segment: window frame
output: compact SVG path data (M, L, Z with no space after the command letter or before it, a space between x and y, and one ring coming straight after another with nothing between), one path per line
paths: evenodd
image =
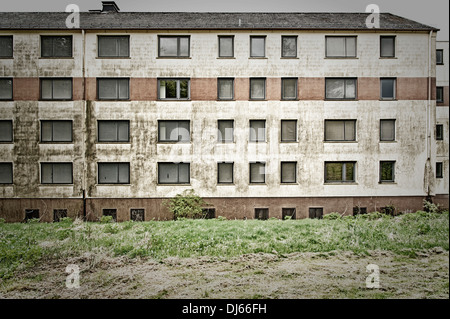
M356 161L325 161L324 166L324 183L327 184L355 184L356 182ZM341 164L342 166L342 171L341 180L328 180L327 177L327 164ZM347 180L346 177L346 165L349 164L353 164L353 179L351 180Z
M191 42L191 36L189 35L158 35L158 58L172 58L177 59L190 58L191 56L190 44ZM167 56L161 55L161 38L176 38L177 40L177 55L175 56ZM188 52L187 56L181 56L180 53L180 39L182 38L187 38L188 40Z
M40 143L73 143L73 120L40 120ZM71 137L70 141L54 141L54 125L53 127L54 122L68 122L70 123L70 127ZM43 138L43 123L52 123L52 136L51 140L47 141L44 141Z
M284 101L297 101L299 97L298 96L298 78L294 77L283 77L285 78L281 78L281 100ZM284 93L285 81L287 80L295 80L295 97L293 98L288 98L284 97Z
M97 143L130 143L130 120L97 120ZM112 141L108 141L100 140L100 123L105 123L103 122L116 123L120 122L125 123L129 124L128 125L128 137L126 141L123 141L119 140L118 135L118 131L116 132L117 140Z
M45 185L73 185L73 162L40 162L40 184ZM53 182L53 174L54 166L57 165L62 165L60 164L68 165L66 164L70 164L71 168L71 182L63 183L57 183ZM42 172L43 174L43 165L51 165L52 173L52 182L43 182L43 177Z
M358 78L354 77L329 77L325 78L325 100L328 101L356 101L358 98ZM343 98L329 97L327 95L327 88L329 84L326 83L330 80L339 80L344 82L344 96ZM350 80L354 81L355 91L355 96L353 97L346 97L346 82L348 81Z
M436 65L444 65L444 50L442 49L436 49ZM438 56L438 52L441 52L441 57L442 57L440 62L438 61L437 56Z
M234 101L235 99L235 78L217 78L217 97L218 101ZM221 98L220 95L220 85L221 81L231 81L232 83L232 94L231 98Z
M158 143L191 143L191 121L189 120L158 120L158 127L157 125L158 133ZM164 140L161 140L160 133L160 124L163 122L173 122L171 123L177 122L177 126L178 130L180 127L179 123L182 122L186 122L188 123L189 131L189 140L187 141L179 140L172 140L168 139ZM178 135L178 139L179 137L181 135Z
M444 103L444 87L440 86L437 86L436 89L436 103ZM441 91L441 99L438 99L438 91Z
M258 58L262 59L267 58L266 53L267 55L266 48L266 40L267 36L265 35L251 35L250 38L250 58ZM264 51L262 56L254 56L252 55L253 51L253 39L264 39Z
M234 119L221 119L217 120L217 142L222 144L229 143L234 143L235 141L234 127L235 123ZM233 130L232 139L231 141L227 141L222 135L222 140L220 140L220 130L219 123L221 122L232 122L232 130Z
M14 99L14 79L10 77L0 77L0 80L11 81L11 98L2 98L0 95L0 101L4 102L7 101L13 101Z
M14 36L12 35L0 35L0 38L10 38L11 40L11 55L9 56L0 56L0 59L13 59L14 57Z
M380 78L380 100L383 101L396 101L397 99L397 78L390 77L387 78ZM383 97L383 88L382 84L383 80L392 80L394 81L393 88L393 95L395 95L391 98L392 97L387 98Z
M39 78L40 88L40 101L73 101L73 78L55 78L41 77L43 78ZM54 81L60 81L58 80L63 80L70 81L71 88L70 93L71 91L71 95L70 98L66 98L62 99L58 98L59 99L53 98L54 94ZM42 97L42 93L43 81L52 81L52 98L44 98Z
M264 101L266 100L267 88L267 79L263 77L253 77L255 78L250 78L249 85L249 100L252 101ZM265 95L261 98L253 98L252 95L252 81L260 81L258 80L262 80L264 81L263 88L263 95Z
M436 140L441 141L445 140L444 139L444 125L442 124L436 124Z
M5 183L0 181L0 185L10 185L14 184L14 166L13 162L0 162L0 165L4 165L10 167L11 173L11 182L9 182Z
M128 77L101 77L96 79L97 83L97 100L100 101L130 101L130 78ZM116 82L116 89L119 82L117 81L122 80L127 80L128 89L127 90L128 96L125 98L120 98L119 90L118 89L116 93L117 93L115 98L100 98L100 83L104 80L115 80Z
M439 179L444 178L444 167L443 162L436 162L436 176L435 178Z
M289 59L294 59L298 57L298 36L296 35L282 35L281 38L281 58ZM286 38L294 38L295 40L295 56L285 56L283 50L284 46L283 45L284 41L282 41Z
M381 35L380 38L380 58L388 59L391 58L396 58L396 54L397 52L396 48L397 44L397 40L395 35ZM393 52L394 50L393 56L383 56L382 53L382 39L385 38L389 38L393 39Z
M217 165L217 184L220 185L233 185L234 183L234 162L218 162ZM230 165L231 165L231 182L221 182L220 179L220 170L219 166L223 164Z
M354 59L358 58L358 36L350 35L326 35L325 38L325 58L330 59ZM329 38L355 38L355 54L356 55L352 56L347 55L347 46L345 43L345 47L346 55L342 56L329 56L327 55L328 51L328 43L327 39Z
M71 35L40 35L40 58L45 59L69 59L73 58L73 49L74 51L73 44L73 36ZM53 39L58 38L62 38L65 37L70 38L71 46L71 52L70 56L58 56L54 55L54 43ZM46 38L51 38L52 40L52 50L53 54L50 56L45 56L43 55L44 51L43 39L45 39Z
M298 167L297 163L298 165L297 161L281 161L280 164L280 184L297 184ZM293 164L295 165L294 176L294 181L284 182L283 179L283 164Z
M191 172L190 162L176 162L178 163L172 162L158 162L157 165L157 171L158 185L190 185L191 183ZM169 183L165 183L161 182L160 176L161 172L160 165L162 164L167 164L176 165L177 167L177 178L178 182L172 183L174 182ZM179 172L181 163L182 165L188 165L188 182L179 182L179 178L180 174Z
M280 124L280 143L294 143L298 142L298 120L296 119L281 119ZM285 140L284 141L282 131L283 133L283 123L285 122L295 122L295 139L293 140Z
M380 142L395 142L397 139L397 128L396 130L397 123L396 119L380 119L379 136ZM394 124L394 136L392 140L388 139L383 139L382 136L382 123L385 122L389 122L387 121L392 122L393 120Z
M191 88L191 83L190 78L158 78L157 81L157 97L159 101L189 101L191 100L191 96L190 92ZM175 98L161 98L160 93L160 85L161 81L176 81L176 93L177 97ZM181 86L180 82L183 81L188 81L187 94L187 98L181 98Z
M357 142L357 120L355 119L325 119L324 122L324 142L343 142L341 143L350 142ZM328 139L326 134L327 130L327 123L329 123L330 122L343 122L344 138L345 139L341 140ZM346 123L347 122L353 122L353 131L354 139L350 140L351 139L346 139L345 135L346 129L345 131Z
M255 119L253 120L249 120L249 142L252 143L265 143L267 140L267 130L266 121L265 119L261 120ZM256 121L260 122L264 122L264 139L262 140L256 139L258 140L252 140L251 138L252 122L258 122ZM256 134L257 137L259 137L259 134Z
M130 162L97 162L97 185L131 185L131 167ZM117 182L101 182L100 179L100 166L102 166L103 165L107 165L111 166L113 165L117 165ZM127 165L128 177L128 182L120 182L119 179L119 174L120 176L119 169L119 165L121 164L125 164Z
M11 140L3 140L5 141L0 140L0 144L9 144L14 142L14 125L13 120L5 119L1 119L0 122L1 123L9 122L11 126Z
M266 162L259 161L249 162L249 184L260 185L266 184ZM260 182L253 182L252 179L252 165L255 165L253 164L258 164L263 165L264 169L264 181Z
M131 49L130 46L131 42L131 38L130 35L97 35L97 58L103 59L126 58L130 58L130 53ZM116 38L117 41L120 38L126 38L128 41L127 55L118 55L106 56L100 55L100 39L103 38ZM116 51L117 49L117 42L116 44Z
M234 46L234 35L218 35L218 58L233 58L235 57ZM221 56L221 41L220 43L221 38L231 38L232 41L231 45L232 55L230 56Z
M384 160L379 162L379 182L380 184L389 183L395 183L395 169L396 161L388 160ZM386 180L382 179L382 165L389 163L392 165L392 179L390 180Z

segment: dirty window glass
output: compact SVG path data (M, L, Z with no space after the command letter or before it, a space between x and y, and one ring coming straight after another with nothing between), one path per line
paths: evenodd
M72 121L41 121L41 142L72 142Z
M129 79L98 79L98 98L101 100L129 100Z
M284 142L295 142L297 139L297 121L295 120L282 120L281 123L281 141Z
M339 37L331 36L326 38L326 57L356 57L356 37L353 36L349 37Z
M250 48L251 52L250 56L253 57L265 57L265 39L267 39L263 36L251 36L250 39Z
M218 183L233 183L233 163L218 163Z
M41 96L42 100L72 100L72 79L41 79Z
M297 37L295 36L283 36L282 39L282 57L297 57Z
M251 99L264 100L265 98L265 86L266 82L265 79L250 79L250 97Z
M190 51L190 36L159 36L159 57L189 57Z
M395 57L395 36L381 36L380 39L380 47L381 45L380 52L380 56L383 57Z
M250 123L250 142L265 142L265 129L266 131L265 124L265 120L251 120Z
M130 184L130 168L129 163L98 163L98 184Z
M232 36L219 36L219 57L233 57L234 55L234 37Z
M356 120L325 120L325 141L355 141L356 133L355 135L356 125Z
M0 100L12 100L13 98L13 83L12 79L0 79Z
M13 133L12 122L11 120L0 120L0 142L12 142L13 137Z
M0 163L0 184L12 184L13 182L13 176L12 163Z
M297 99L297 79L282 79L282 99L285 100L293 100Z
M159 178L158 179L160 184L189 184L189 178L190 163L158 163L158 174Z
M111 121L98 121L98 138L99 142L129 142L129 121Z
M296 162L282 162L281 165L281 183L296 183Z
M129 57L129 36L98 36L98 57Z
M395 120L381 120L380 123L380 140L383 141L394 141L395 139Z
M356 79L326 79L326 99L356 99Z
M72 57L72 36L41 36L41 57Z
M13 36L0 36L0 58L12 58L13 56Z
M250 183L265 183L265 163L250 163Z
M219 120L218 123L218 141L224 143L229 142L233 142L233 138L234 122L233 120Z
M190 121L158 121L159 129L159 133L158 137L161 142L190 142Z
M232 79L218 79L218 98L221 100L232 100L233 98L233 86L234 80Z
M72 163L41 163L41 184L72 184Z

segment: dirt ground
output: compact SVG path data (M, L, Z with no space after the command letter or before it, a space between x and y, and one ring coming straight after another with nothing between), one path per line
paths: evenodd
M250 298L278 299L328 298L449 298L449 252L436 248L413 258L396 255L388 252L374 251L368 256L359 256L349 252L311 253L295 253L284 256L273 254L249 254L227 260L207 257L195 258L168 258L160 262L142 259L112 258L92 253L75 258L50 262L20 273L8 281L0 281L0 298L61 298L66 299L93 298L97 299L142 298L196 299L207 298L223 299ZM69 263L77 265L80 270L80 288L66 288L66 267ZM366 278L370 273L365 268L370 264L378 265L380 270L380 288L366 288Z

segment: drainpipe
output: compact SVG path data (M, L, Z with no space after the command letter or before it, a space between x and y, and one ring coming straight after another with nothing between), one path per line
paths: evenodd
M85 53L86 45L85 31L86 30L82 29L82 71L83 93L83 97L82 120L83 125L82 142L82 151L83 169L82 182L83 204L83 220L86 221L86 169L87 171L86 162L86 132L85 134L86 126L86 96L86 80L85 67L85 63L86 51Z
M426 143L427 149L427 163L426 167L428 168L426 173L427 175L427 199L430 199L430 183L431 173L430 171L432 167L431 162L431 137L432 133L431 122L431 98L432 98L431 94L432 86L431 79L432 71L431 73L432 62L431 64L432 58L432 37L433 31L430 31L429 35L428 44L429 49L428 56L428 90L427 113L427 145Z

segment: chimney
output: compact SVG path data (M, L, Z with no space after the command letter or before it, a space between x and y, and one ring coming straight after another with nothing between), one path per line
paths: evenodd
M117 5L114 1L102 1L102 8L101 12L104 13L112 12L116 12L116 13L120 11L119 7Z

